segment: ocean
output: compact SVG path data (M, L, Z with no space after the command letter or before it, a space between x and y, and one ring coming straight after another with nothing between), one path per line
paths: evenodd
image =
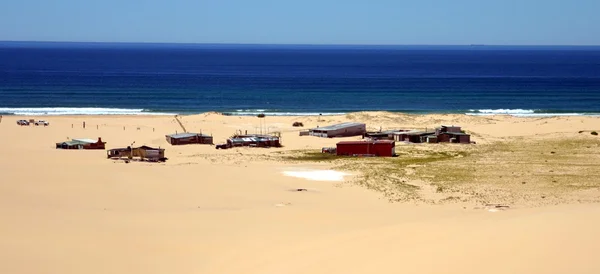
M600 115L600 47L520 47L498 46L332 46L264 45L155 44L66 43L0 42L0 115L139 114L191 114L214 111L232 115L295 115L338 114L359 111L387 111L413 113L464 113L472 115L507 114L521 116Z

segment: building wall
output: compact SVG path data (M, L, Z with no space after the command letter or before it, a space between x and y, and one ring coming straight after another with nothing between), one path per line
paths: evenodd
M96 143L88 144L84 145L84 149L105 149L105 143L101 142Z
M195 136L183 138L174 138L167 136L166 138L167 142L171 144L172 145L176 145L197 144L212 144L213 142L213 138L211 137L199 136Z
M348 143L346 144L342 143L338 143L336 147L336 154L341 156L362 155L374 155L382 157L390 157L394 155L395 151L395 145L393 142L387 143L381 143L366 142L362 143Z
M438 137L438 142L450 142L450 140L451 136L448 134L441 134L437 135Z
M438 136L438 142L450 142L452 138L456 138L456 142L459 143L469 144L470 142L470 135L459 135L445 134L441 134L439 135Z
M456 136L459 143L468 144L470 143L470 135L460 135Z

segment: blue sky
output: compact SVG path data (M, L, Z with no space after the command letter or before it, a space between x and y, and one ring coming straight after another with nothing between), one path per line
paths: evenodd
M208 43L323 44L386 44L413 45L417 44L442 45L486 44L491 45L600 45L600 0L432 0L372 0L368 1L346 0L301 0L296 1L274 0L92 0L1 0L0 5L0 40L25 41L141 42Z

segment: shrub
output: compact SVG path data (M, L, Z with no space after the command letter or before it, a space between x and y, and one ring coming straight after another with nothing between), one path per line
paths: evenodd
M593 135L597 136L599 134L595 131L593 131L592 130L591 135Z
M304 127L303 123L301 122L294 122L293 125L293 127Z

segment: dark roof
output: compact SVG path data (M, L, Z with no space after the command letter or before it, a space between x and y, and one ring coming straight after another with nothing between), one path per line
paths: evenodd
M143 145L144 146L137 147L140 149L155 150L163 150L165 149L155 148L151 147Z
M127 148L114 148L112 149L107 150L109 151L129 151L129 149Z
M411 132L401 132L397 134L400 135L413 135L411 136L418 135L431 135L436 133L434 132L418 131L413 131Z
M326 130L324 131L331 130L335 130L344 128L348 127L359 126L365 126L367 125L363 123L351 122L344 122L346 123L342 123L333 125L326 126L324 127L314 128L311 130L322 130L320 131Z
M375 141L341 141L336 144L340 145L339 144L345 145L360 144L386 144L395 143L394 141L390 140L377 140Z
M457 132L443 132L442 134L454 135L461 136L470 136L469 134Z
M154 148L147 146L144 145L139 147L134 147L133 149L139 149L156 150L165 150L161 148ZM131 149L128 147L126 148L116 148L110 149L108 150L115 151L126 151Z
M394 130L387 130L389 131L373 132L366 132L366 135L386 135L393 134L393 133L398 131Z
M177 133L179 134L175 134L165 135L168 137L175 138L173 139L186 138L198 136L203 137L211 137L211 136L198 133Z

